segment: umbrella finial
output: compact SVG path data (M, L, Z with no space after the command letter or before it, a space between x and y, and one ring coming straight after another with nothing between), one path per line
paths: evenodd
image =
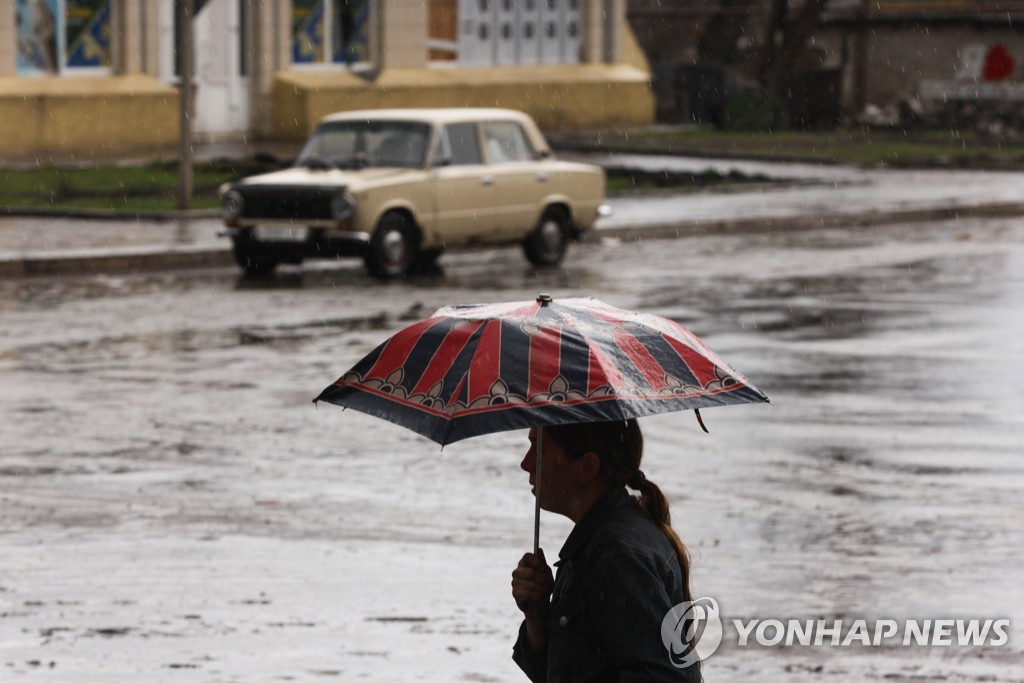
M547 293L540 293L537 297L536 301L540 303L543 307L544 306L552 302L552 296Z

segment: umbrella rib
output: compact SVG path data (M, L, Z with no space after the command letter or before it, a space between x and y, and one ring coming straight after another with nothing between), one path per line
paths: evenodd
M446 443L454 430L456 416L446 410L443 415L447 422L444 438ZM458 384L452 394L453 399L457 400L458 394L465 382L468 375L468 372L464 373Z

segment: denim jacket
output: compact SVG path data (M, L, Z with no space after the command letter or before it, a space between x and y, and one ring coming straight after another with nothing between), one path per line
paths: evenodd
M546 650L530 652L523 621L512 657L533 683L552 683L622 681L684 681L696 683L701 679L697 664L682 670L673 665L661 636L661 623L670 609L684 600L682 573L676 552L661 530L640 508L624 487L610 492L582 516L560 550L552 596L545 623L549 638Z

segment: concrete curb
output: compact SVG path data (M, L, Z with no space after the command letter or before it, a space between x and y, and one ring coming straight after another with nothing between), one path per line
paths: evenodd
M583 242L596 242L606 238L633 241L652 239L669 239L714 233L729 234L770 232L783 225L788 230L808 230L825 227L877 226L898 223L918 223L973 218L991 218L1024 216L1024 202L968 207L951 207L891 212L869 212L857 214L785 216L722 221L687 221L633 228L592 229L584 238ZM235 261L226 243L223 247L201 246L135 249L111 249L24 255L20 256L0 255L0 277L137 272L179 269L232 266Z
M843 227L876 226L898 223L912 223L933 222L973 218L991 218L1024 216L1024 202L966 207L951 207L889 212L868 212L856 214L802 215L719 221L692 221L652 225L641 228L625 228L599 229L591 231L583 238L585 242L611 238L633 241L648 239L668 239L712 233L728 234L769 232L783 226L788 230L807 230L825 227Z
M32 254L21 257L0 257L0 277L136 272L209 267L222 267L235 264L229 247L219 247L185 247L137 249L115 249L99 251L94 250L48 254Z
M30 207L1 207L0 214L7 217L54 218L99 219L109 221L147 221L166 222L187 219L216 218L220 216L220 209L200 209L157 211L140 211L132 212L116 210L98 209L54 209Z

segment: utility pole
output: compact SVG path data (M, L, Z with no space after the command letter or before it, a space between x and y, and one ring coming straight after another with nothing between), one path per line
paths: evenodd
M177 0L177 21L179 32L177 48L180 68L180 104L178 209L191 209L193 193L193 160L192 131L194 63L193 30L193 23L195 0Z
M868 24L869 14L871 10L869 0L862 0L857 10L857 19L855 39L853 75L853 112L857 117L863 112L867 103L867 88L868 32Z

